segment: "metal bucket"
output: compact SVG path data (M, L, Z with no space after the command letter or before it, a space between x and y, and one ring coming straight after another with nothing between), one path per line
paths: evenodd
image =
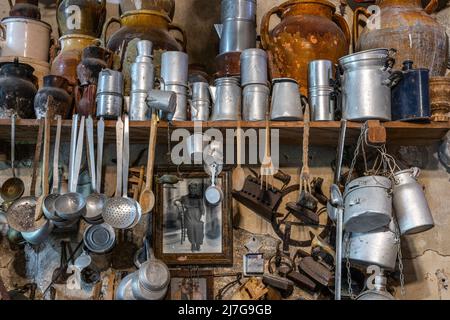
M297 81L293 79L287 78L279 78L273 80L272 103L271 119L277 121L299 121L303 120L303 116L301 99L299 91L299 86Z
M168 120L175 121L187 121L187 110L188 100L187 93L188 95L188 90L187 86L175 85L167 85L167 83L164 87L164 91L170 91L176 93L176 107L173 113L168 114Z
M251 84L258 84L267 86L268 80L267 54L264 50L258 49L247 49L242 52L240 59L241 59L241 85L244 87Z
M106 119L116 119L121 116L122 112L124 83L123 74L120 72L108 69L105 69L100 72L98 85L97 90L97 96L96 100L97 104L97 117L100 118L102 117Z
M373 49L352 54L344 57L339 60L340 65L344 72L342 78L342 102L343 118L347 120L364 122L368 120L372 120L391 121L391 92L390 71L388 67L389 49Z
M255 84L251 84L244 87L243 94L243 111L242 113L244 121L263 121L266 119L266 115L269 109L269 101L270 89L265 85Z
M161 57L161 77L163 80L165 85L179 85L186 86L188 82L188 56L186 53L177 51L171 51L167 52L164 52Z
M349 242L345 247L348 253L349 260L353 263L358 265L365 266L376 265L387 270L395 270L398 251L398 240L395 231L395 224L392 220L389 226L367 233L352 233L350 237Z
M392 184L390 179L380 176L368 176L353 180L346 187L344 197L345 204L344 219L344 228L346 232L352 232L363 233L372 231L389 225L392 219L392 197L391 192Z
M210 89L214 91L210 93L213 98L214 104L211 120L214 121L238 121L240 117L241 112L242 94L241 88L239 84L239 80L235 78L230 77L228 78L220 78L215 81L215 87L210 87Z
M420 233L428 230L434 227L433 217L427 201L422 187L417 181L420 171L417 167L412 169L401 171L394 175L393 194L393 203L394 209L398 222L401 234L404 235Z

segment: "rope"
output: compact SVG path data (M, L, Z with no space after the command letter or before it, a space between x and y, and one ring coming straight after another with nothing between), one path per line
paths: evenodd
M300 176L300 193L304 190L311 193L310 175L309 160L309 148L310 126L310 108L308 103L306 103L305 106L304 122L303 145L303 164Z

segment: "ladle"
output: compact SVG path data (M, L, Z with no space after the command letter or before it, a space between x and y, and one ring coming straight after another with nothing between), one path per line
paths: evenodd
M18 199L22 196L24 192L25 186L22 180L16 177L15 170L15 132L16 116L12 114L11 121L11 166L13 177L9 179L2 185L1 190L1 196L5 202L10 202L14 201Z
M35 210L35 217L36 221L40 220L43 216L43 205L44 199L48 196L49 192L49 183L48 179L49 173L49 163L50 151L51 129L49 115L47 114L44 121L44 147L43 156L42 177L41 186L42 188L41 195L38 197Z

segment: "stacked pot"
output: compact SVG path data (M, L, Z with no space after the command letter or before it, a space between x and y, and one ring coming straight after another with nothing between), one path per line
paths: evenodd
M269 102L270 90L268 84L267 54L264 50L258 49L245 49L241 55L241 85L243 89L243 102L242 119L245 121L262 121L266 119L266 116L269 110Z
M309 103L311 110L311 121L334 121L335 117L336 101L337 101L335 91L333 84L334 80L333 63L329 60L315 60L310 62L308 68L308 79Z
M398 172L391 179L381 176L369 176L355 179L346 186L344 197L345 206L344 215L344 229L349 235L344 257L356 264L364 266L375 265L390 271L395 270L398 252L399 236L419 233L431 229L434 225L433 219L423 189L417 181L420 172L418 168L411 169Z
M100 72L96 98L97 104L97 118L111 119L115 120L121 117L124 98L123 95L124 89L124 85L123 74L120 72L108 69L105 69Z
M188 100L188 56L186 53L177 51L169 51L162 54L161 67L161 90L175 92L177 96L177 105L174 113L165 115L164 117L172 121L186 121L188 116L187 108Z
M192 86L192 96L190 104L191 116L191 121L207 121L209 120L211 104L211 98L209 90L209 84L206 82L193 82L191 88Z

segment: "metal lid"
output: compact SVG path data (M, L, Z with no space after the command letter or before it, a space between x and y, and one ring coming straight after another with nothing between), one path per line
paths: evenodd
M374 187L378 187L388 189L392 187L392 183L390 179L382 176L365 176L367 177L362 177L355 179L348 184L345 189L345 196L355 190L361 188Z
M375 48L377 49L372 49L358 52L345 56L339 59L339 64L342 65L349 63L357 62L363 60L385 60L388 58L389 54L389 49L385 48Z
M294 83L298 85L298 81L294 80L296 79L290 78L274 78L272 81L272 83L273 85L277 83L289 82Z
M83 240L85 245L88 250L94 253L101 254L105 253L109 251L114 247L116 239L114 229L110 225L106 224L97 225L91 226L87 228L84 234Z
M159 260L155 259L151 259L144 263L141 267L139 271L139 283L145 288L150 291L158 291L162 290L167 287L170 281L170 273L168 268L165 263Z
M241 60L243 60L252 56L260 56L266 59L267 59L267 55L266 51L261 49L255 48L251 48L249 49L245 49L241 54Z

